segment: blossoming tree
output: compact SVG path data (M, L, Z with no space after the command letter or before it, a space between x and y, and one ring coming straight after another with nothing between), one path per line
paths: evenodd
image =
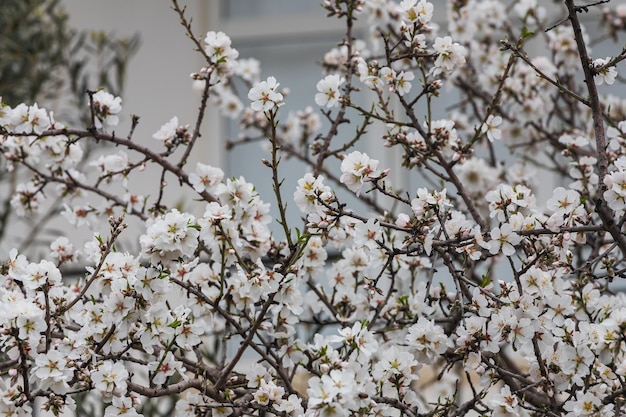
M45 207L48 194L63 197L65 218L75 226L96 228L95 237L83 245L59 235L45 259L33 260L13 249L0 268L0 373L0 415L30 415L36 407L58 414L75 409L77 396L90 396L104 402L104 416L138 416L149 406L176 395L174 416L278 415L282 416L623 415L626 401L626 297L613 289L625 277L626 137L626 100L598 94L597 85L615 83L624 49L609 57L592 58L589 37L579 21L580 13L598 10L602 1L587 6L561 1L562 21L549 23L538 0L521 0L510 6L495 0L447 1L447 32L432 22L435 4L422 0L325 0L322 5L329 18L345 21L346 33L336 48L326 54L312 109L285 116L280 107L289 97L274 76L261 81L258 61L240 58L224 32L196 36L184 9L174 0L173 8L207 65L192 76L202 93L196 124L185 127L174 116L155 133L153 145L142 145L133 137L138 118L127 135L116 131L123 101L105 91L89 91L90 125L68 127L34 102L0 109L0 146L7 163L31 172L11 200L15 212L26 216ZM245 178L225 178L220 168L187 162L199 136L206 106L215 105L240 123L245 140L265 137L267 178L273 185L278 232L270 233L270 207ZM156 195L133 195L128 182L150 165L162 172ZM378 140L402 158L401 166L383 166L358 146L364 140ZM135 253L120 250L116 243L133 216L146 224ZM626 28L626 11L623 5L597 15L605 34L616 36ZM299 158L307 167L294 191L283 186L280 158ZM189 207L167 207L165 176L195 195ZM548 167L561 185L539 199L536 171ZM448 86L458 92L458 103L441 119L433 114ZM392 175L420 174L424 186L405 190L393 188ZM85 160L82 148L92 142L114 144L91 160ZM356 39L355 21L366 20L371 28L369 39ZM71 281L63 273L71 264L84 266L84 278ZM384 127L385 135L374 139L366 133L373 123ZM530 55L525 48L530 43L545 45L541 54ZM343 199L352 192L362 204L353 207ZM302 220L295 225L286 214L299 209ZM109 231L98 229L102 218L109 220Z

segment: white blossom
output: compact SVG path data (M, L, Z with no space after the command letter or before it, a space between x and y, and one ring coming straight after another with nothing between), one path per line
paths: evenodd
M608 57L605 59L597 59L593 61L593 67L596 72L594 76L594 82L598 85L606 84L611 85L615 82L615 78L616 78L618 74L615 66L605 66L610 62L610 58Z
M342 85L345 81L345 79L335 74L331 74L318 82L316 87L319 92L315 96L315 101L317 105L331 108L339 106L339 100L342 94L340 90Z
M166 142L171 141L176 137L176 131L178 127L178 119L175 115L168 122L161 126L161 128L152 136L154 139Z
M103 90L101 90L93 94L92 99L92 107L95 118L95 128L101 128L104 126L113 127L118 125L119 121L118 114L122 111L121 103L122 99L120 97L116 97L109 93Z
M358 151L354 151L345 157L341 164L341 170L342 174L340 180L343 183L352 191L359 195L362 187L366 182L375 181L387 174L377 170L379 161L371 158L367 155Z
M99 390L104 396L120 396L126 392L129 373L121 362L114 362L110 360L106 360L97 366L96 370L91 373L91 380L95 389Z
M252 101L251 108L256 111L261 111L266 112L271 110L275 107L280 107L283 103L283 95L278 90L279 82L278 84L275 78L270 76L266 81L262 81L254 86L248 93L248 98Z
M209 192L213 191L217 185L221 182L224 176L224 172L219 168L200 163L196 163L196 172L189 174L189 180L194 189L198 192L201 193L206 191Z
M436 37L433 47L434 50L437 55L434 66L432 70L433 75L437 75L441 73L449 74L457 67L465 63L466 61L466 48L460 44L452 41L450 36Z

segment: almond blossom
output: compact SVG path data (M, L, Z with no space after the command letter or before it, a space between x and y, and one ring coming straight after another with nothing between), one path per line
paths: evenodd
M93 103L92 107L95 117L95 128L101 128L105 125L111 127L117 126L119 122L118 114L122 111L121 103L122 99L120 97L116 97L109 93L103 90L101 90L92 95L92 99Z
M597 59L593 61L593 66L596 70L596 74L594 76L594 82L598 85L606 84L611 86L615 81L615 79L618 74L615 66L609 66L605 65L610 62L610 58L607 57L606 59Z
M221 182L224 176L224 172L219 168L200 163L197 163L196 168L196 172L189 175L189 180L194 189L195 190L200 193L207 191L213 191L216 186Z
M160 140L166 142L172 142L176 135L176 130L178 127L178 119L175 115L172 119L163 125L161 127L157 132L153 134L153 139Z
M579 12L558 23L536 0L523 0L509 6L495 0L452 2L447 7L423 0L366 0L351 2L324 0L322 13L341 22L346 32L317 59L321 67L299 109L283 110L285 92L272 75L260 82L261 66L269 57L239 59L235 38L213 30L198 38L183 5L171 3L203 62L191 81L201 96L193 129L172 118L151 136L163 144L159 150L140 141L134 128L124 133L110 131L123 117L121 99L103 90L86 93L91 105L86 123L57 121L50 106L14 102L0 106L0 162L4 167L5 204L0 204L0 244L7 249L0 266L0 414L24 416L42 412L67 415L97 403L105 416L150 414L154 410L169 410L177 415L386 416L622 415L626 353L622 332L626 324L624 213L626 209L626 103L616 87L610 96L597 93L592 84L621 83L616 71L624 55L619 44L610 59L581 60L579 51L603 39L602 49L626 27L623 7L606 6L593 33L578 27ZM228 149L246 146L268 168L251 179L239 175L237 163L225 168L204 164L199 146L208 127L203 113L216 110L229 119ZM360 29L358 21L369 22L370 31Z
M283 103L283 95L277 91L279 84L274 77L270 76L266 81L262 81L254 86L248 93L248 98L252 101L251 108L256 111L261 111L265 112L271 110L275 107L280 107Z
M377 170L379 161L372 159L367 155L358 151L354 151L345 157L341 164L341 170L342 174L340 181L346 185L349 189L359 195L363 185L367 182L378 180L386 175L385 171L382 172Z
M103 395L110 396L121 396L126 391L129 374L128 372L122 364L118 362L113 362L109 360L98 365L95 371L91 373L91 379L94 385L94 388L100 391Z
M466 48L460 44L452 41L451 36L446 36L444 37L437 37L433 46L434 51L438 54L432 72L435 76L441 73L451 73L456 67L465 63Z
M512 224L506 223L499 227L493 228L490 234L491 240L484 246L493 254L501 253L506 256L512 256L515 252L515 246L521 242L521 238L514 230Z
M432 18L434 8L431 3L423 0L403 0L398 7L398 11L401 15L403 20L410 22L415 22L417 21L423 24L429 23Z
M331 74L318 82L316 87L319 92L315 96L315 101L317 105L331 108L339 106L339 100L341 96L341 92L340 90L342 85L345 81L345 79L336 74Z

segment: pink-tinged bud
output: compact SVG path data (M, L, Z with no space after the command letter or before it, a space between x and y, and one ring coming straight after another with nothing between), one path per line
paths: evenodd
M432 286L430 290L430 296L436 299L437 299L440 297L441 293L441 287L439 286Z
M411 227L410 218L407 214L402 213L398 215L398 217L395 223L397 227L407 228Z

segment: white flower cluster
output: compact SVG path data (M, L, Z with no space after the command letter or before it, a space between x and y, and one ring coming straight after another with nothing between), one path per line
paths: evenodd
M328 16L369 21L371 40L355 39L349 28L342 43L325 54L313 106L284 113L285 92L273 76L261 81L260 61L240 56L224 32L210 32L197 41L207 65L192 77L202 96L201 111L212 104L238 123L241 131L228 142L229 147L263 138L277 209L277 229L271 229L272 211L251 182L204 163L187 164L201 130L201 116L193 130L173 116L152 135L161 151L109 132L121 119L121 99L101 90L91 94L92 127L68 129L39 105L0 106L0 155L9 172L7 204L36 227L48 217L98 231L82 246L62 235L32 234L45 243L32 252L12 250L0 262L0 415L27 416L45 409L57 415L77 409L82 395L104 402L103 416L139 416L142 409L161 407L158 397L174 398L176 416L280 415L284 417L440 415L531 416L616 416L624 414L626 296L618 291L626 273L624 219L626 205L626 99L596 96L601 105L589 111L591 91L579 79L579 46L570 25L558 24L543 35L545 11L537 0L521 0L508 6L498 0L473 0L449 3L447 26L433 22L437 3L424 0L360 0L356 2L322 1ZM598 85L616 83L621 54L588 63ZM134 178L150 166L163 172L153 193L133 194ZM290 202L281 160L305 164ZM622 7L602 13L612 36L626 24ZM394 151L391 157L361 153L365 140L377 140ZM529 57L523 47L529 41L546 44L547 55ZM144 226L137 239L127 232L123 214ZM172 176L177 188L194 196L171 204ZM89 141L115 144L101 152L82 152ZM545 189L546 168L560 176L557 187ZM396 160L393 179L379 162ZM441 96L454 96L455 106L441 106ZM66 279L67 271L78 269L80 278ZM606 124L607 146L603 147L601 125ZM13 219L0 216L0 233L4 225ZM518 42L496 42L505 35ZM295 206L304 218L293 220ZM110 232L100 229L106 218Z
M140 239L142 251L150 255L151 261L155 263L161 262L167 264L174 259L191 257L198 245L198 240L199 232L193 216L186 213L181 213L174 208L172 211L163 216L149 222L146 233Z
M619 213L623 213L626 206L626 157L623 156L614 162L615 170L607 175L604 179L604 183L607 188L603 195L607 202L610 208L619 212Z
M278 90L279 84L274 77L270 76L266 81L262 81L254 86L248 93L248 97L252 102L251 106L253 110L265 112L269 111L276 107L283 105L283 95Z
M13 109L3 104L0 115L0 124L8 130L21 134L41 134L51 126L51 119L46 110L38 107L36 103L31 106L21 103Z
M434 43L433 48L437 55L432 72L433 75L438 75L442 73L451 73L456 68L466 62L466 48L460 44L452 41L450 36L436 38Z
M114 127L118 125L119 121L118 115L122 110L120 97L116 97L109 93L103 90L99 90L91 96L92 102L92 108L95 118L95 127L99 129L105 126L110 127Z
M370 158L367 154L355 151L346 156L342 161L340 169L342 173L340 180L345 185L358 196L364 184L368 182L377 182L382 179L388 174L388 170L382 171L376 170L380 161Z
M231 46L231 40L225 33L221 32L209 31L204 38L204 51L210 59L212 64L217 68L216 76L223 78L229 76L231 73L238 65L237 59L239 55L239 52Z

